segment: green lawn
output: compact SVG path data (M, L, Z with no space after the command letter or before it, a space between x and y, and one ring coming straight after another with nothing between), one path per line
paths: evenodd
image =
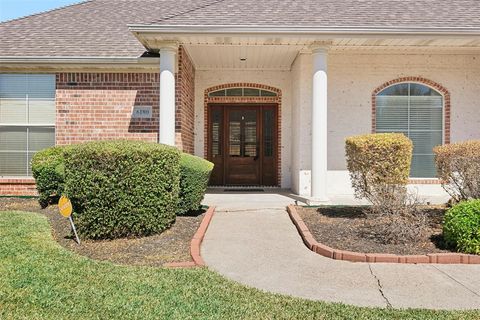
M215 273L204 269L177 270L143 267L127 267L98 262L79 256L62 248L52 239L47 219L39 214L15 212L0 212L0 319L43 319L47 318L76 319L123 319L130 318L153 319L354 319L479 319L480 312L437 312L421 310L394 310L362 308L330 303L314 302L266 293L227 280Z

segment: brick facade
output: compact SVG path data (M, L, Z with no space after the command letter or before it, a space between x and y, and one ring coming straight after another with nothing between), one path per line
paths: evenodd
M36 196L37 192L35 184L35 180L33 178L29 178L20 178L19 179L13 178L0 179L0 195L21 196Z
M159 122L159 76L158 72L135 73L131 72L101 73L75 73L56 73L56 145L65 145L95 140L126 139L131 140L158 141ZM181 150L190 153L194 152L194 84L195 70L193 64L184 49L180 47L178 53L178 71L176 75L176 145ZM0 195L36 195L34 180L30 178L12 178L0 179ZM132 113L134 106L152 106L152 117L147 119L132 118Z
M56 145L62 145L97 140L120 139L158 141L158 127L159 77L158 73L58 73L57 78L56 105ZM132 119L132 112L135 105L152 107L152 119Z
M194 122L195 112L194 107L195 83L195 69L191 60L186 51L181 46L178 53L178 71L176 75L176 121L175 125L176 135L176 145L185 152L192 154L194 153Z

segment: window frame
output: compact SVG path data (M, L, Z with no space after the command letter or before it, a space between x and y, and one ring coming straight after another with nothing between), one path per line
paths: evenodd
M404 84L409 84L409 93L407 97L411 98L410 91L410 84L418 84L429 88L439 94L442 98L442 128L441 137L442 145L449 144L449 137L447 137L447 107L449 110L449 92L441 86L436 84L431 81L408 80L408 78L400 81L391 81L375 90L372 97L373 99L372 132L375 133L377 132L377 97L385 90L394 86ZM438 177L413 177L409 176L409 180L414 183L417 181L438 181ZM408 114L410 114L410 102L408 108ZM450 125L448 125L448 133L450 129Z
M260 88L244 86L235 86L233 87L228 87L208 92L208 97L210 98L223 97L234 97L232 98L239 97L257 98L262 97L278 97L278 92L276 92L272 90ZM252 89L257 90L259 91L259 95L245 95L245 89ZM228 91L230 90L234 90L236 89L240 89L241 91L241 95L228 95ZM223 95L218 95L216 94L223 92ZM269 93L263 96L262 92L267 93Z
M26 118L24 123L18 122L9 123L7 122L5 123L0 121L0 128L24 128L26 133L26 147L25 151L27 158L27 166L26 175L2 175L0 172L0 179L28 179L33 178L30 163L28 159L32 151L29 150L29 140L30 128L40 128L53 129L53 146L57 146L56 125L56 97L57 79L56 74L52 73L3 73L0 75L22 75L26 76L26 82L28 76L33 75L49 75L53 77L54 91L53 102L55 106L54 118L52 123L29 123ZM30 99L27 93L25 98L27 107L26 112L28 116L29 108L29 103ZM4 99L10 99L9 97Z

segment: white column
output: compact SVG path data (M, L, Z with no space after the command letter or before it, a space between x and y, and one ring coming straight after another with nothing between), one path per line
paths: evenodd
M313 84L312 89L313 93L312 104L312 143L311 150L312 154L311 165L311 197L312 202L318 202L327 201L327 185L326 181L327 175L327 89L327 50L324 48L315 48L312 53L313 57Z
M175 55L178 50L174 47L168 46L170 47L160 48L160 74L159 107L159 143L175 146Z

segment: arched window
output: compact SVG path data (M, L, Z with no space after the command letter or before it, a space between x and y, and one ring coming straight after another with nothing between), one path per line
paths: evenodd
M244 88L241 87L237 88L229 88L211 92L207 95L210 97L230 97L234 96L249 97L273 97L278 96L276 92L261 89L253 88Z
M379 92L376 97L376 115L375 128L376 132L396 132L403 133L413 141L414 146L412 163L410 177L425 178L435 177L436 173L434 160L433 147L443 144L444 130L443 113L444 105L443 96L437 91L425 85L417 83L400 83L388 87Z

